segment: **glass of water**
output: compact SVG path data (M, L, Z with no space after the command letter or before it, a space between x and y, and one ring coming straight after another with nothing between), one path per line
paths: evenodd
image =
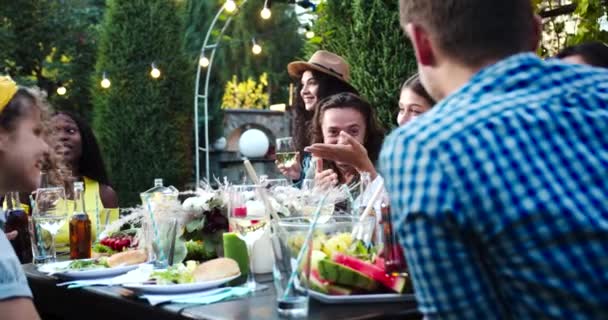
M311 224L309 220L301 217L292 217L282 219L278 222L279 226L273 236L273 248L274 256L273 279L277 294L277 301L278 313L282 316L292 318L305 318L308 314L309 297L308 292L308 280L310 273L310 260L312 249L312 239L305 243L307 234Z
M68 212L65 191L63 187L53 187L49 188L38 189L36 193L30 227L31 239L34 256L34 263L43 263L54 262L56 259L56 254L55 237L61 227L67 222Z

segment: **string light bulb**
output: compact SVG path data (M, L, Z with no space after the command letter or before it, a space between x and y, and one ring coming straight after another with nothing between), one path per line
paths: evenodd
M65 86L61 86L56 89L57 94L61 96L65 95L67 92L67 90Z
M210 65L210 61L209 60L206 56L202 55L199 60L199 65L204 68L208 67Z
M271 18L272 13L268 5L268 0L265 0L263 9L261 10L260 14L262 18L262 19L267 20Z
M307 30L305 34L305 36L307 39L311 39L314 38L315 34L314 31L310 30Z
M111 82L107 77L106 73L104 72L102 77L101 84L100 82L102 88L106 89L110 87L111 86Z
M161 72L154 63L152 63L151 68L150 74L152 78L157 79L161 76Z
M262 51L262 47L258 44L256 43L255 39L252 39L253 44L252 49L252 53L255 55L259 55Z
M237 6L234 0L227 0L224 5L224 9L228 12L231 13L235 11L237 7Z

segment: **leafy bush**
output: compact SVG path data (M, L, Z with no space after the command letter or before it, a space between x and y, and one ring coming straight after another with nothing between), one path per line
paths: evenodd
M129 206L138 202L139 193L150 188L155 177L165 178L165 183L181 187L190 180L192 167L192 124L191 97L192 75L183 51L182 27L178 2L161 0L110 0L101 31L96 73L92 80L94 103L94 125L109 171L110 177L117 192L122 206ZM162 72L160 79L152 79L149 74L152 61ZM99 81L104 71L111 81L111 87L107 89L101 88Z

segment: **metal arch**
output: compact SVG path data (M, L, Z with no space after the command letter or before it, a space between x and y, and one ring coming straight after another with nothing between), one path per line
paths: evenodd
M195 149L196 185L198 188L200 181L200 151L203 149L205 153L205 174L207 181L210 181L209 150L209 125L208 110L209 88L210 76L216 51L223 36L230 24L234 16L238 15L239 9L227 19L218 36L215 44L209 45L211 34L221 15L225 10L223 4L215 16L207 31L204 42L202 46L197 64L197 70L194 101L194 107ZM199 134L199 99L204 99L204 118L205 142L204 149L200 147ZM210 63L206 68L205 82L203 95L200 95L200 84L201 70L203 67L199 64L202 57L206 57L205 53L206 49L211 49L211 53L208 58ZM242 0L240 7L248 1Z

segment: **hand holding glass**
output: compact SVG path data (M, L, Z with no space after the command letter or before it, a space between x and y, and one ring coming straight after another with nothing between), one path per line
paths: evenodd
M276 139L276 158L279 164L285 167L291 167L296 163L297 159L297 153L293 141L292 137L287 137L283 138Z

